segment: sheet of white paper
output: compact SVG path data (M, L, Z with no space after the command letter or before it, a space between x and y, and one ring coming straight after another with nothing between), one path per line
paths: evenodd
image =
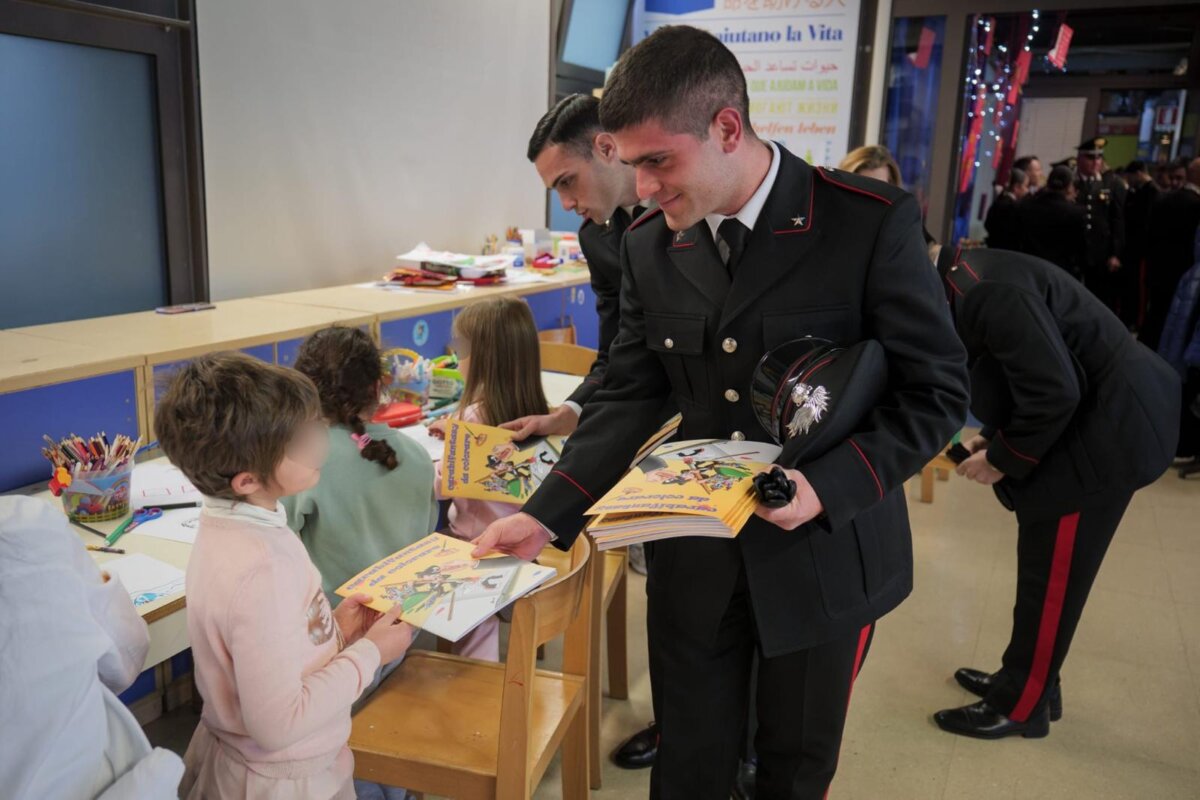
M548 283L549 279L547 276L537 273L531 270L518 268L509 270L507 274L505 283L512 285L516 284L539 283Z
M397 429L399 433L412 439L422 446L433 461L441 461L444 451L444 441L430 435L425 425L417 424Z
M156 519L141 523L130 532L133 533L190 544L194 543L198 527L201 509L197 507L188 509L168 510L164 511L162 516Z
M185 573L176 567L141 553L111 560L103 563L101 568L111 574L119 577L135 606L144 605L165 597L184 591Z
M131 507L138 508L160 505L202 501L202 496L195 487L177 467L165 461L156 461L136 465L133 472L131 498Z

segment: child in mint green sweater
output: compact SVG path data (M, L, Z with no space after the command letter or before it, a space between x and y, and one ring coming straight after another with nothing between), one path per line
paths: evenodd
M317 486L284 499L289 526L297 532L321 574L323 588L333 606L341 599L332 594L337 587L375 562L437 530L438 510L434 495L434 468L428 455L419 444L386 426L368 422L377 408L383 371L379 350L368 335L356 327L332 327L315 332L302 344L294 366L317 385L323 414L330 424L329 454Z

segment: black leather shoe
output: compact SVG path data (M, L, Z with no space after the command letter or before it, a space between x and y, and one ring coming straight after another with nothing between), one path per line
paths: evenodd
M732 794L733 800L754 800L755 796L757 764L755 760L745 761L739 761L738 772Z
M954 678L961 687L980 697L986 697L995 683L996 674L970 668L960 668L954 673ZM1063 714L1061 682L1054 687L1048 696L1049 717L1051 721L1059 721Z
M1041 738L1048 735L1050 724L1048 710L1045 708L1025 722L1017 722L1010 719L992 707L984 700L977 703L959 708L942 710L934 714L934 720L941 729L951 733L983 739L997 739L1015 735L1020 735L1026 738Z
M656 723L652 722L648 727L638 732L625 741L611 756L613 763L623 769L639 769L651 767L655 760L659 742L659 734Z

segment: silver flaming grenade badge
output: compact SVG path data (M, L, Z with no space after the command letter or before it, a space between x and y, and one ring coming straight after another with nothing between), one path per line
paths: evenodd
M789 438L808 433L813 425L820 422L823 415L827 410L830 399L830 393L823 385L814 387L802 382L797 382L791 392L790 399L796 409L787 427Z

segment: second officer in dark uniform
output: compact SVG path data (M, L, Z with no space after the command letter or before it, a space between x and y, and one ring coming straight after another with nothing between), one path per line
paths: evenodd
M624 231L646 209L638 202L634 171L616 157L615 143L600 125L597 98L575 93L562 99L539 120L528 146L527 155L548 188L557 191L565 209L585 218L579 232L580 247L588 264L600 327L596 359L589 373L563 405L550 415L522 419L531 424L521 435L569 434L575 429L582 407L602 383L608 363L609 350L619 328L619 297L621 278L619 255Z
M983 701L934 714L937 725L952 733L987 739L1016 735L1035 738L1047 735L1050 721L1063 714L1059 672L1102 559L1135 490L1153 481L1170 466L1178 437L1179 377L1164 361L1130 336L1124 325L1089 292L1050 263L1026 255L998 250L977 250L957 256L945 247L936 259L959 335L968 350L972 412L985 424L982 433L965 444L973 454L958 467L960 474L994 487L999 500L1016 513L1018 570L1012 634L998 672L959 668L955 680Z
M1111 171L1104 171L1103 155L1106 139L1097 137L1083 142L1077 148L1076 202L1084 209L1086 225L1083 276L1085 285L1111 310L1118 311L1120 302L1120 280L1117 274L1124 266L1121 261L1125 245L1125 223L1124 218L1126 187L1121 178Z

